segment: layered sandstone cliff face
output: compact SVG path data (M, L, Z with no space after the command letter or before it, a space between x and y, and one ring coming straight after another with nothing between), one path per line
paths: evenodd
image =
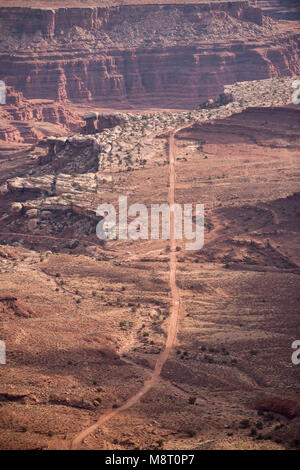
M264 14L270 16L275 19L282 19L295 21L300 19L300 9L298 0L257 0L256 5L261 8Z
M53 37L62 31L71 28L75 25L88 31L99 30L109 31L115 26L123 26L124 21L130 21L131 24L136 24L143 19L150 13L166 13L170 15L178 11L183 12L186 19L196 22L207 14L211 16L216 13L222 12L227 13L230 17L245 21L250 21L258 24L262 24L262 13L260 9L249 5L246 1L229 2L211 3L209 2L198 5L193 4L141 5L129 5L109 7L91 7L81 8L75 7L51 9L27 8L1 8L1 16L7 27L13 29L21 34L26 33L33 34L39 31L45 37Z
M11 87L6 87L6 104L0 106L0 141L26 143L34 143L39 139L45 135L50 135L54 131L63 134L70 130L77 129L83 123L79 116L69 111L61 104L48 100L26 100L21 92L17 92Z
M28 98L81 101L94 100L100 105L134 105L184 108L193 107L205 99L217 95L223 91L223 85L239 81L297 74L300 70L297 53L298 45L297 31L288 33L272 19L263 16L261 10L242 1L204 4L132 5L111 7L67 8L49 9L1 8L2 34L2 50L0 61L3 78Z

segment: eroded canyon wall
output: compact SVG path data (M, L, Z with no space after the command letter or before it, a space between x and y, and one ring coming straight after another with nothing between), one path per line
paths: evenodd
M227 13L232 17L245 21L250 21L258 24L262 24L262 13L260 9L252 6L245 1L236 2L224 2L212 3L208 2L200 5L195 4L137 5L128 5L109 7L72 7L52 9L38 8L1 8L1 17L7 26L21 33L29 33L33 34L39 30L46 37L50 38L61 31L76 26L82 27L84 29L92 30L101 28L107 30L116 25L120 25L127 19L135 23L150 12L162 10L167 11L171 14L174 8L184 10L186 17L190 19L196 19L202 14L209 12L222 11Z
M270 47L263 45L226 44L215 47L209 46L171 47L163 49L144 49L123 51L113 50L96 55L90 54L79 56L71 54L59 57L48 54L33 60L26 56L2 57L2 65L6 73L6 81L18 90L22 91L27 98L41 98L59 100L69 99L73 101L98 99L104 104L118 102L126 104L128 100L146 104L190 107L205 99L223 92L223 86L234 82L297 74L300 70L297 53L298 39L291 37L280 45Z
M179 107L195 107L198 103L223 91L223 85L239 81L292 75L300 72L298 55L299 35L290 33L275 35L276 27L265 20L260 9L243 2L169 5L131 5L102 8L98 7L46 9L14 8L4 8L0 9L2 22L15 37L19 35L22 46L13 52L3 50L0 56L1 78L17 90L22 92L26 98L80 101L95 100L101 105L119 105L126 106L130 103L148 106ZM138 29L148 18L161 19L161 25L167 24L150 38L142 37ZM171 19L177 15L178 19L176 29ZM116 32L123 30L123 36L118 36ZM183 21L181 30L178 21Z

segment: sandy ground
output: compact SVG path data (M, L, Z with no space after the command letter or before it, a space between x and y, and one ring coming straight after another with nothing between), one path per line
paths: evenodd
M138 448L193 449L247 449L296 448L299 437L299 367L291 363L291 344L300 335L298 318L300 253L297 241L299 234L299 137L296 122L288 120L284 108L280 116L267 109L256 114L244 113L227 121L205 124L177 132L174 141L174 156L176 160L175 202L205 203L205 246L198 252L185 251L184 241L176 241L176 251L168 251L166 241L112 241L102 248L88 235L77 250L64 249L55 239L30 238L30 234L10 236L9 245L0 246L0 308L2 319L0 336L7 344L7 365L0 368L0 447L14 449L69 448L71 442L82 449L134 449ZM172 202L174 174L165 166L154 166L126 174L126 188L130 190L129 202ZM181 300L177 338L173 350L164 349L167 341L174 342L176 305L178 292L170 282L170 269L177 258L176 280ZM17 160L2 162L3 174L22 172L30 162L21 154ZM113 203L124 190L124 176L121 172L114 184L115 191L106 188L102 198ZM148 383L152 387L143 395ZM112 418L101 422L103 416ZM175 270L171 270L173 282Z
M176 282L176 243L174 231L174 212L172 212L170 219L171 223L169 263L170 267L170 284L171 302L166 343L155 364L154 369L150 377L144 384L140 391L135 394L126 402L122 406L99 418L97 422L80 433L72 440L71 449L76 449L83 440L101 426L118 414L129 409L140 401L143 396L147 394L156 383L167 360L175 344L178 320L180 308L180 297L178 288ZM171 134L169 138L169 183L168 202L171 207L175 202L175 181L176 177L175 170L174 139L174 134Z

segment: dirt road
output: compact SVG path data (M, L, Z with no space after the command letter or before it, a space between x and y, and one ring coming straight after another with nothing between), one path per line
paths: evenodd
M171 294L171 304L168 329L168 334L164 350L159 355L154 369L149 378L138 392L130 398L121 406L101 416L94 424L83 430L71 441L71 449L76 449L82 443L84 439L98 429L102 425L120 413L127 410L137 403L155 384L161 373L163 366L167 360L176 339L177 328L180 306L180 299L179 290L176 283L176 242L174 236L174 214L171 210L170 220L171 224L170 243L170 257L169 261L170 271L169 279ZM175 168L174 143L174 133L169 135L169 181L168 202L170 206L175 203L175 181L176 177Z

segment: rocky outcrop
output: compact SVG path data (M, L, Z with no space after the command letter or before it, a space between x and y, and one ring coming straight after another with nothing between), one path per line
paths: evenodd
M267 15L275 19L282 19L295 21L300 19L300 15L299 0L257 0L257 6L263 11L264 15Z
M112 128L118 126L123 126L126 124L126 120L122 116L121 114L111 113L100 113L95 111L93 112L89 112L83 115L83 119L87 123L83 129L83 133L88 134L92 134L102 130Z
M195 139L199 141L203 140L204 136L208 136L213 133L217 133L219 137L225 139L229 135L233 142L241 139L263 147L290 149L297 151L300 149L299 134L298 129L296 124L299 120L300 106L292 105L281 107L249 107L239 114L234 114L224 119L205 123L196 123L189 127L181 129L176 135L177 139L190 140Z
M228 93L221 93L218 97L214 99L210 98L210 99L204 102L199 105L199 109L211 109L228 104L233 101L233 95Z
M25 98L21 92L17 92L13 87L6 86L6 104L0 106L0 117L1 121L0 130L0 140L7 142L34 143L46 133L47 135L47 128L44 128L43 123L53 124L58 126L57 133L60 127L63 133L69 130L74 130L79 127L82 122L79 116L69 111L61 104L48 100L31 101Z
M220 133L244 135L251 127L251 121L257 122L257 115L264 116L264 107L270 108L279 128L273 129L273 121L260 127L259 133L255 132L256 137L264 141L270 137L275 146L281 145L281 119L286 120L285 136L291 136L289 145L296 149L298 145L290 123L297 122L298 108L293 105L280 110L281 118L275 116L279 108L290 103L292 78L245 82L226 87L225 92L233 99L229 103L208 109L198 109L188 112L166 113L115 113L116 122L124 123L91 135L77 134L60 138L51 136L40 143L48 148L47 161L40 161L29 176L8 179L0 188L2 207L2 220L5 224L7 237L16 233L22 228L26 236L35 235L35 242L38 237L48 239L54 237L65 248L69 250L69 243L64 243L64 237L82 240L87 236L96 241L95 228L100 219L96 211L104 193L110 193L113 189L114 178L123 173L122 178L126 185L126 173L146 167L163 166L168 162L162 157L165 153L166 137L175 129L177 138L193 138L199 129L207 122L206 132L209 132L209 122L216 122ZM243 119L247 120L247 126L243 126ZM131 189L127 187L129 197Z
M21 135L20 130L16 128L8 122L2 121L0 125L0 141L7 142L16 142L20 143L24 142L24 138Z

